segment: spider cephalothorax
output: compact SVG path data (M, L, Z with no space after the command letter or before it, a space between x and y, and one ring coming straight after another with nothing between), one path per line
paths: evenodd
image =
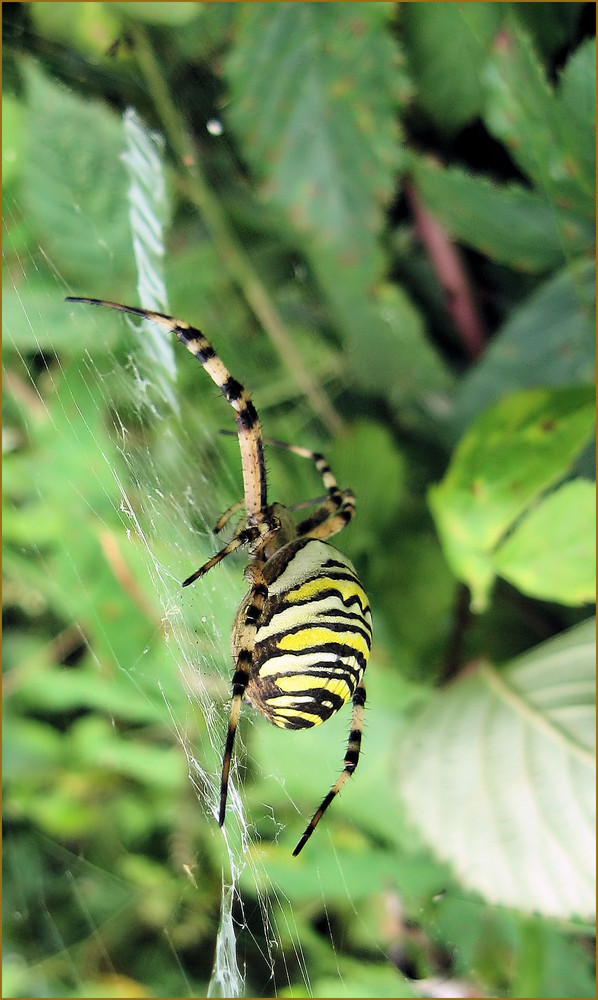
M235 411L242 466L245 499L225 513L214 530L219 531L234 512L245 506L245 516L228 544L183 582L184 587L195 581L233 551L246 546L251 559L245 573L251 587L236 613L232 635L232 651L235 668L232 683L232 699L222 769L219 815L220 826L224 824L232 750L243 698L275 725L288 729L308 728L325 721L352 698L353 712L343 771L312 818L293 853L299 854L325 811L359 763L365 693L363 678L371 646L372 630L369 603L350 561L325 541L348 524L356 508L351 490L340 491L324 456L306 449L263 438L258 415L246 390L230 374L202 333L186 323L162 314L97 299L68 298L72 301L105 306L152 320L170 330L202 364ZM313 461L328 493L309 516L297 525L283 504L268 504L263 446L265 441Z

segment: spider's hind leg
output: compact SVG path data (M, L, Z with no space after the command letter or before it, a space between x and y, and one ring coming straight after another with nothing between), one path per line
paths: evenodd
M359 760L363 727L364 708L366 698L365 685L361 679L353 696L353 708L350 733L344 760L344 769L336 782L326 796L310 821L299 842L293 852L293 856L297 856L313 833L322 816L357 767Z

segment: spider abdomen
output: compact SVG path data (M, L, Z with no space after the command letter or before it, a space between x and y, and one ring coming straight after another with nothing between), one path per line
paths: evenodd
M264 564L263 573L269 591L257 623L250 679L244 697L273 724L286 729L307 728L324 722L352 698L365 670L371 645L372 627L368 600L350 561L330 545L318 539L303 537L287 543ZM239 609L233 634L233 654L235 658L243 641L243 624L248 603L247 598Z

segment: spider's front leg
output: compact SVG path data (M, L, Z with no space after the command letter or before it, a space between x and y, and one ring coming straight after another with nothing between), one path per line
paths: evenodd
M268 596L268 588L262 570L264 564L260 561L250 564L244 573L251 583L250 592L239 610L233 631L233 647L236 652L235 667L232 683L232 698L223 761L221 780L219 817L218 822L221 827L224 823L226 808L230 767L234 742L244 694L250 680L253 663L253 655L258 622Z
M248 546L251 553L259 552L281 528L278 519L274 518L269 520L263 520L245 527L240 528L226 546L213 556L196 571L183 581L181 587L186 587L203 576L211 569L230 554L240 548Z

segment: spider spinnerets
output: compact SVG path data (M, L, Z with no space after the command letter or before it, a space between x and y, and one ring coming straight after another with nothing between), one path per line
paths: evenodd
M104 306L149 319L167 328L198 359L235 411L244 485L244 500L228 510L215 527L218 532L234 512L244 505L246 513L229 542L181 584L187 587L235 550L246 547L251 560L245 572L251 587L235 615L232 633L232 651L235 669L232 681L232 697L221 777L219 825L224 824L232 750L243 698L273 724L284 729L310 728L327 720L351 698L353 707L350 732L344 760L344 769L312 817L292 855L298 856L327 808L357 767L361 743L365 697L364 675L373 637L369 602L350 561L325 541L349 523L356 507L352 490L340 490L324 457L319 453L262 437L260 421L250 396L239 382L232 377L202 332L170 316L103 300L70 296L67 301ZM313 461L323 480L328 496L316 506L311 516L296 525L287 508L278 503L268 504L263 442L267 442Z

